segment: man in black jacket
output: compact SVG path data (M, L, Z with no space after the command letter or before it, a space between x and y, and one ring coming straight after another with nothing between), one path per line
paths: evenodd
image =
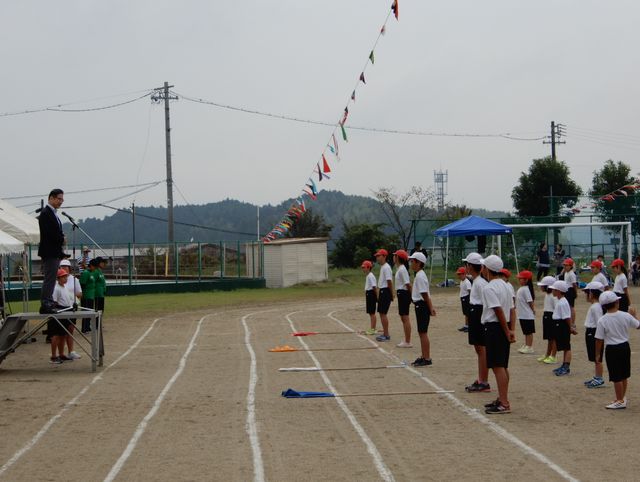
M49 194L48 199L48 203L42 210L38 218L39 222L40 240L38 255L42 261L42 269L44 277L42 287L40 313L50 313L54 312L53 291L55 286L57 273L60 261L64 256L63 247L65 240L61 221L57 215L57 211L64 202L64 192L60 189L53 189Z

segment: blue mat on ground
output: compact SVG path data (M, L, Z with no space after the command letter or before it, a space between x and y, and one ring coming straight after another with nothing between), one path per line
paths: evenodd
M298 391L290 388L281 392L282 396L286 398L309 398L330 397L334 397L334 394L330 392L314 392Z

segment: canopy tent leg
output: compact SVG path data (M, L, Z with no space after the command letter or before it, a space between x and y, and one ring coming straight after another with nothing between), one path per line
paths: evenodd
M430 268L429 279L432 280L433 280L432 274L433 270L433 263L434 255L435 251L436 237L434 236L433 240L431 256L429 257L431 258L430 263Z
M515 237L513 233L512 233L511 237L512 239L512 243L514 252L514 256L516 268L516 272L520 272L519 268L518 259L515 241Z
M627 249L628 263L627 265L629 270L631 269L632 259L632 229L631 231L632 225L630 221L627 225Z
M447 236L446 243L445 267L444 280L444 286L448 288L448 280L447 276L448 274L448 265L449 245L449 236Z
M502 258L502 245L501 240L502 240L501 236L497 236L497 240L498 256Z

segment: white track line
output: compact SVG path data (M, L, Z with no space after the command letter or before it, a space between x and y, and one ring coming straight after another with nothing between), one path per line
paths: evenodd
M184 370L186 363L188 357L195 345L195 341L200 331L202 323L205 319L214 314L209 314L204 316L199 320L195 331L185 352L180 360L178 368L174 374L167 383L154 403L151 409L139 424L134 433L127 446L120 457L113 466L104 480L105 482L114 480L135 448L139 440L144 433L150 420L155 416L167 394L175 382L180 376Z
M383 481L394 481L395 479L392 473L385 463L380 453L375 445L346 404L341 398L335 397L334 399L343 411L362 440L365 444L369 453L372 457L376 468ZM320 363L302 337L297 337L318 369L322 368ZM324 371L318 371L329 390L334 393L338 393L331 381ZM298 312L293 312L285 315L294 333L296 329L290 317Z
M254 478L254 482L263 482L265 479L263 462L255 414L255 390L257 382L257 371L256 356L250 341L251 334L248 326L246 320L256 313L251 313L242 317L241 321L245 332L245 345L250 355L251 360L250 369L250 375L247 399L247 412L246 429L250 442L253 456Z
M566 480L574 482L578 482L578 480L543 454L539 452L512 434L496 423L490 420L475 409L468 406L454 395L446 392L443 396L446 397L459 409L474 420L479 422L485 425L495 433L514 445L527 455L532 456ZM417 375L429 385L436 390L444 390L420 371L407 365L406 369ZM359 334L357 335L374 345L384 354L389 358L395 360L400 358L382 348L365 336ZM334 316L335 311L328 314L327 316L348 330L355 332L355 330Z
M71 408L75 406L78 401L89 389L93 385L102 379L104 374L110 369L131 353L148 335L152 331L156 324L161 318L156 318L139 339L129 347L129 349L122 354L99 374L94 377L76 396L66 403L60 411L46 422L44 426L20 449L0 468L0 476L13 465L39 441L49 430L54 424L58 420Z

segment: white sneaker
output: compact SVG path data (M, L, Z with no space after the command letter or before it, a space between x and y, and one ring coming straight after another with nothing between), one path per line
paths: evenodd
M622 401L617 400L606 406L606 409L623 409L627 408L627 403L626 399Z
M72 359L72 360L76 360L81 358L81 355L80 355L74 351L68 354L68 357Z
M534 349L531 347L525 345L522 350L521 353L526 354L532 354L534 353Z
M522 345L517 351L522 354L526 353L526 345Z
M399 343L396 346L399 348L412 348L412 344L404 341Z

